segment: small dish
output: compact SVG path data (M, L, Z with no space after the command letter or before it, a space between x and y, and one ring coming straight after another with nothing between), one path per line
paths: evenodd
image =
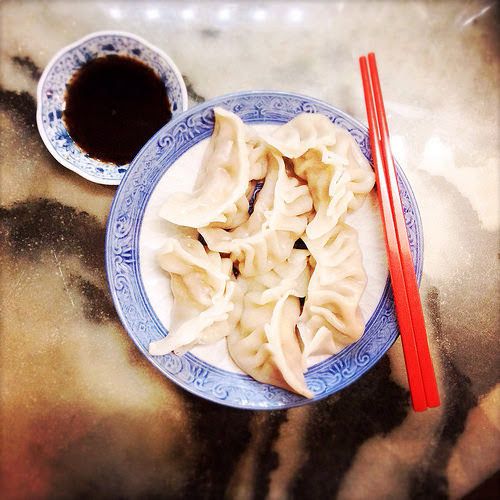
M91 59L109 55L125 55L139 60L151 67L164 83L171 106L172 120L188 108L187 92L181 73L171 59L162 51L136 35L118 31L105 31L92 33L59 51L47 65L38 83L37 96L37 125L42 139L50 153L64 166L93 182L111 185L118 185L128 169L129 164L118 166L92 158L75 143L69 134L63 120L66 86L75 72Z
M357 229L368 281L365 293L360 304L366 323L362 338L339 353L311 365L305 375L308 387L314 394L314 399L308 399L280 388L258 382L242 372L231 361L223 338L221 345L197 346L182 356L175 355L151 356L148 351L149 343L168 334L169 315L172 302L168 278L156 263L156 252L162 245L162 240L173 227L158 217L159 209L169 192L184 190L195 177L205 148L214 126L214 107L219 106L235 113L247 124L258 127L271 127L285 123L302 112L317 112L328 116L332 122L348 130L354 137L367 159L371 160L367 128L333 106L313 98L289 93L269 91L252 91L221 96L191 109L166 125L151 138L134 160L114 198L107 224L105 265L111 294L122 323L142 353L167 377L188 391L217 403L244 409L284 409L317 401L351 384L375 364L387 351L399 335L389 280L376 194L372 192L361 208L346 220ZM422 229L417 205L407 179L398 166L401 195L412 253L418 280L421 276L423 249Z

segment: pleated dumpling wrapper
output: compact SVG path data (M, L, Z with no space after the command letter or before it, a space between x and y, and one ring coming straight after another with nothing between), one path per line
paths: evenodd
M248 152L246 140L247 134L246 127L238 116L221 108L214 108L215 120L214 129L204 156L192 193L177 193L171 194L161 208L160 216L168 221L181 226L196 228L212 225L218 227L231 228L239 225L248 219L248 202L246 194L250 179L250 170Z
M308 262L309 251L294 249L286 262L276 266L273 270L258 276L246 278L239 276L237 285L242 288L244 293L243 309L239 325L227 338L229 353L236 364L246 373L261 382L277 386L297 393L309 398L314 396L305 383L303 360L300 344L297 336L296 325L300 315L300 304L299 297L305 297L310 274Z
M286 124L280 127L273 133L265 136L265 141L283 155L293 160L295 174L306 181L312 196L316 214L306 227L306 236L312 239L324 236L350 211L357 209L374 186L375 178L370 166L352 135L339 126L335 125L324 115L304 113L296 117Z
M239 272L244 276L254 276L267 272L288 258L295 242L305 230L308 220L308 215L312 208L312 200L308 187L294 176L292 172L289 176L282 156L269 152L270 158L268 164L267 175L263 186L257 197L253 212L247 221L233 230L226 230L219 228L200 228L199 231L211 250L229 254L232 260L238 264Z
M152 355L163 355L174 351L181 354L197 344L214 342L228 335L235 327L240 318L242 301L241 291L236 285L232 272L232 264L229 258L221 258L220 253L207 251L199 241L186 237L181 239L169 238L158 255L158 261L161 267L170 274L173 297L172 320L170 330L167 336L150 344L149 350Z
M322 240L311 240L303 238L312 256L311 260L314 268L308 287L307 295L298 326L304 346L304 359L314 356L332 355L360 338L364 330L364 322L359 307L359 302L367 283L367 279L362 262L362 257L358 242L356 229L340 221Z

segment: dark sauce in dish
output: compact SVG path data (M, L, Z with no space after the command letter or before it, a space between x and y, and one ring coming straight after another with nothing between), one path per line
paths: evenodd
M140 61L124 56L111 55L92 60L82 66L69 82L66 93L66 106L62 116L71 137L84 151L94 158L119 165L129 163L152 135L171 119L171 112L165 85L152 69Z

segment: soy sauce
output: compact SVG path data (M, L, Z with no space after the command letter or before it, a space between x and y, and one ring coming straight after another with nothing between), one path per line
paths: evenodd
M129 163L152 135L172 118L165 85L152 69L140 61L124 56L110 55L92 60L82 66L69 83L66 93L66 106L62 116L70 135L77 144L93 158L118 165Z

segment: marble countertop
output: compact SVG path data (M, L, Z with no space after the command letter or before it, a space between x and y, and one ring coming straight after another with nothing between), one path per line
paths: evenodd
M491 492L500 463L498 313L499 137L499 6L492 1L444 2L127 2L77 1L3 1L0 5L0 201L1 337L0 352L2 498L70 498L74 497L283 499L446 498L464 497L479 486ZM373 49L377 54L395 152L414 189L422 215L425 237L425 259L421 293L443 401L442 407L418 414L411 411L400 342L358 382L320 403L282 412L239 411L210 404L175 387L142 357L120 324L107 289L103 262L105 223L115 188L92 184L59 165L46 150L35 126L36 83L46 63L58 49L90 32L104 29L121 29L137 33L165 50L176 62L186 79L191 105L230 91L265 88L294 91L318 97L366 122L357 57Z

